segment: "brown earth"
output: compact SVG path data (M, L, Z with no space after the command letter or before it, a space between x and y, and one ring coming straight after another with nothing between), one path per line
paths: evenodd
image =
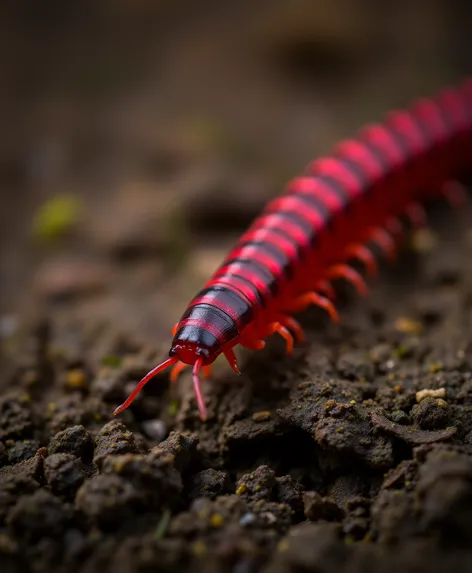
M8 136L1 141L0 310L0 563L2 572L135 573L188 571L246 573L469 571L472 560L472 207L455 214L445 203L431 206L431 230L410 237L394 265L384 264L366 299L358 299L347 285L339 284L342 326L331 324L320 310L300 315L308 340L287 358L280 340L273 340L263 352L241 354L244 376L236 377L221 363L204 389L210 416L207 423L200 422L187 375L172 389L165 374L152 381L130 409L114 420L111 414L140 377L168 352L170 327L249 221L303 164L364 121L456 77L468 66L460 46L459 19L438 2L399 4L396 10L376 11L372 3L334 2L332 12L302 1L288 3L270 20L270 5L261 1L249 9L220 10L210 1L191 25L182 17L189 4L177 2L160 13L160 35L152 54L168 52L152 72L124 92L119 73L107 87L81 75L110 60L98 26L111 8L86 16L76 10L41 25L11 8L8 37L37 92L29 96L18 67L10 77L2 107ZM143 0L132 10L124 1L107 37L119 53L106 68L130 77L128 53L132 64L149 51L149 38L157 29L143 25L159 10ZM90 44L81 60L65 40L80 37L86 28ZM426 5L431 21L419 49L416 32ZM76 78L100 95L70 98ZM118 51L119 39L133 37L128 27L141 30L133 49ZM247 31L233 58L236 23L244 21ZM30 59L37 48L46 75L34 74ZM62 46L68 62L74 54L75 68L60 66ZM342 18L347 6L356 17ZM384 57L371 57L374 45ZM427 67L435 48L435 67ZM222 76L230 60L232 73Z

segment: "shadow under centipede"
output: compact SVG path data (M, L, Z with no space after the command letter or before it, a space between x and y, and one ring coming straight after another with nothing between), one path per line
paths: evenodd
M339 478L350 475L355 466L357 479L360 483L363 490L362 495L366 495L369 489L379 489L384 477L384 470L380 468L373 468L369 466L362 460L347 452L337 452L320 447L309 434L296 428L282 427L280 431L269 436L265 435L249 441L243 440L228 444L228 450L226 456L226 466L230 468L231 479L237 481L243 474L251 472L262 465L267 465L273 470L276 476L291 475L293 479L299 482L306 491L314 490L324 495L329 495L331 489ZM395 455L397 463L411 456L411 448L408 452L399 450Z
M267 410L273 410L285 406L289 400L289 395L295 380L299 380L301 370L305 367L304 352L304 347L297 347L290 357L286 353L284 340L272 339L267 341L267 345L264 350L252 353L243 367L246 376L250 385L251 397L250 407L252 412Z
M301 473L301 478L305 487L320 486L323 481L320 471L318 460L319 447L308 434L297 429L285 428L281 432L270 435L266 435L249 440L236 441L228 444L228 450L226 455L227 463L235 480L239 474L252 471L261 465L269 465L279 477L288 473Z

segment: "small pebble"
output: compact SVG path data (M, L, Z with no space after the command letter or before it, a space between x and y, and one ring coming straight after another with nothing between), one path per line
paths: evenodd
M87 378L85 372L81 369L75 369L69 371L66 376L66 387L73 390L85 388L87 384Z
M431 373L435 373L440 372L443 370L444 366L442 362L438 361L439 362L435 362L429 365L428 370Z
M248 489L246 484L244 483L243 483L239 485L239 486L236 490L236 494L240 496L245 494L247 490Z
M224 523L224 519L222 515L220 514L213 514L210 520L212 527L217 528L221 528Z
M406 317L399 317L395 322L395 329L400 332L406 334L419 334L423 331L423 326L421 322L410 319Z
M156 419L146 420L142 422L142 428L147 437L158 442L163 440L167 432L167 428L165 424L162 420Z
M256 520L256 515L253 513L246 513L240 518L239 523L242 527L246 527L252 525Z
M252 418L254 422L258 423L270 420L272 414L268 411L261 411L259 412L253 413Z
M438 398L444 399L446 395L446 390L443 386L443 388L435 389L424 389L416 393L416 401L419 403L427 397Z

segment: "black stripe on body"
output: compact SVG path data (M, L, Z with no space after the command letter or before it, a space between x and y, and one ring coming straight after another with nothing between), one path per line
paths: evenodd
M422 122L414 113L408 112L412 122L417 128L419 133L422 138L425 150L427 146L431 145L432 135L431 131L428 129L428 125Z
M454 121L447 112L448 106L442 105L434 101L430 102L435 106L439 113L439 115L447 129L447 133L450 134L454 131L455 123Z
M261 306L266 306L267 300L268 297L259 290L253 282L238 273L238 268L248 270L250 273L255 275L260 281L266 285L268 293L272 297L276 296L278 289L278 284L276 278L267 267L257 261L253 260L236 257L237 258L228 259L220 269L224 275L229 277L234 276L251 286L255 295L257 296L260 302ZM219 276L214 279L218 280Z
M351 202L351 198L348 192L344 188L340 181L339 181L334 177L329 175L317 174L312 175L324 184L328 186L334 192L341 202L343 210L349 209Z
M398 150L402 156L402 160L401 165L403 166L410 157L411 155L410 150L410 146L407 140L405 139L403 134L396 131L389 125L384 126L385 131L393 142L396 144Z
M312 222L301 215L301 214L294 210L286 210L283 208L272 212L272 213L288 220L297 226L306 238L311 250L315 248L318 242L318 234ZM310 194L295 193L289 196L291 197L300 199L302 203L301 207L303 207L303 203L308 204L310 203L309 199ZM327 227L329 222L328 220Z
M378 163L382 168L384 176L386 172L390 169L391 165L388 157L382 153L381 148L377 145L372 142L363 139L358 140L360 144L364 146L371 155Z
M362 193L369 187L371 182L369 176L364 171L357 161L344 156L337 156L336 160L340 163L355 177L359 184L359 188L361 189Z
M200 324L190 325L184 325L179 329L174 338L179 343L193 343L208 349L216 349L220 348L230 341L237 337L239 333L235 321L226 313L213 305L206 303L201 303L188 308L182 316L180 322L188 318L196 320ZM211 332L217 330L217 335Z
M271 258L273 262L275 262L283 275L288 279L292 278L293 274L293 266L295 262L288 254L283 251L281 247L270 241L270 237L265 238L265 239L241 243L238 247L243 250L247 249L249 260L251 256L250 252L252 249L256 249L262 252L264 256ZM244 257L242 252L238 257Z
M297 192L292 195L292 197L296 197L315 208L315 210L321 217L326 223L328 226L331 219L332 213L319 197L316 196L311 193L307 192Z
M238 317L236 320L239 330L243 322L245 326L253 317L254 310L249 301L245 300L243 294L239 295L229 288L223 285L213 285L200 291L194 299L195 301L203 297L209 298L208 303L212 304L211 299L217 299L223 305L231 310L232 314ZM194 305L190 302L190 306ZM234 319L230 314L230 318Z
M296 238L291 235L285 230L279 226L275 226L267 225L267 229L277 234L282 237L289 242L290 242L296 251L297 260L304 261L306 258L306 253L304 250L303 245L300 244Z

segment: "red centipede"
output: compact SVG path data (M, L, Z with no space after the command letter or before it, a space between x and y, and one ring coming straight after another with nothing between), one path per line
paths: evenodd
M340 319L334 305L333 279L342 278L352 283L362 295L366 290L365 278L349 263L356 259L364 265L368 275L376 273L377 261L372 247L376 244L387 257L394 257L400 240L408 228L425 224L424 202L440 195L447 196L452 203L461 203L466 190L458 183L472 169L472 78L457 87L445 89L434 98L417 100L408 110L391 112L384 122L367 126L355 138L342 141L330 156L319 159L310 164L303 175L291 181L283 194L271 202L245 233L202 290L195 296L174 328L169 358L148 373L114 414L118 414L127 408L150 379L163 370L172 366L171 379L175 379L187 365L193 366L193 386L201 419L206 420L207 414L200 384L200 372L209 375L211 365L220 354L224 355L235 372L239 372L234 350L235 345L258 350L265 346L264 339L276 332L283 336L289 354L295 342L303 341L303 329L291 315L312 305L323 307L336 322Z

